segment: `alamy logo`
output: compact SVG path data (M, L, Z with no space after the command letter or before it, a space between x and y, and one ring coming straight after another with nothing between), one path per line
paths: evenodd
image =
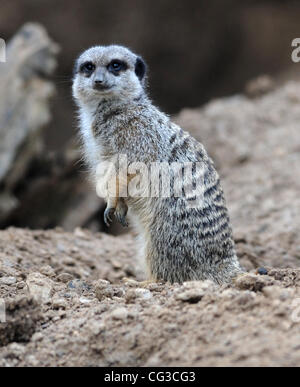
M0 38L0 64L2 61L2 63L6 62L6 44L4 40Z
M97 166L96 178L98 182L97 187L97 193L99 197L104 198L111 197L130 198L183 198L189 209L203 208L205 199L205 171L204 164L199 162L173 163L154 162L146 164L139 162L129 163L127 155L118 155L113 162L104 161Z
M6 310L5 303L4 299L0 299L0 324L6 322Z
M292 47L294 47L295 48L292 53L292 61L295 63L299 63L300 61L300 38L297 38L292 41Z
M292 315L291 317L293 322L299 324L300 322L300 298L298 298L293 301L291 306L292 310Z

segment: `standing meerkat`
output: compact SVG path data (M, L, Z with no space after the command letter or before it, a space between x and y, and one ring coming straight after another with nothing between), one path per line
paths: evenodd
M91 48L82 54L76 62L73 86L73 95L79 108L81 134L84 147L84 154L96 184L106 185L115 177L109 167L104 170L100 181L96 172L99 165L104 165L103 161L110 162L119 172L120 166L118 160L119 155L126 155L129 163L142 163L148 168L159 163L166 165L182 165L176 172L188 175L186 171L191 165L192 175L190 186L200 183L202 191L201 199L196 207L189 204L200 197L179 187L174 174L170 177L171 187L169 197L150 195L122 195L139 173L127 173L124 179L116 178L116 192L112 195L108 189L107 206L104 217L107 224L111 223L113 216L126 227L127 214L134 223L139 234L141 245L141 253L147 265L149 280L172 282L170 283L209 279L219 284L229 283L242 272L236 255L229 218L219 177L203 146L175 124L152 104L146 93L146 66L143 59L124 47L118 46L99 47Z

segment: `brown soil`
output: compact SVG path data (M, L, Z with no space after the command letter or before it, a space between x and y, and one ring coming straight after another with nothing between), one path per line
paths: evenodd
M204 282L175 285L150 284L144 287L137 282L144 279L142 265L135 260L134 238L131 234L115 237L78 229L71 234L59 229L48 231L31 231L19 229L10 229L0 232L0 298L4 299L7 307L6 324L0 324L0 366L246 366L300 366L300 272L299 268L300 250L300 213L299 178L300 148L299 121L300 85L295 83L253 100L241 96L213 102L201 110L185 110L177 119L205 144L221 172L234 227L238 253L242 264L250 273L238 279L233 286L219 287L209 282ZM259 267L267 268L267 275L256 274Z

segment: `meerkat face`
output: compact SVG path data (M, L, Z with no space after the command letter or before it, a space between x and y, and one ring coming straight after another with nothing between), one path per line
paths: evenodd
M118 46L109 46L107 47L93 47L82 54L76 62L73 86L73 93L75 100L82 104L98 103L104 99L116 99L133 100L140 97L144 91L146 68L144 61L139 57L124 47Z

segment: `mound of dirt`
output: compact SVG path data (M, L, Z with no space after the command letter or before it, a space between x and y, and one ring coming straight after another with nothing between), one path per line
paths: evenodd
M16 299L10 300L6 300L5 322L0 324L0 346L6 345L12 342L29 342L37 327L38 323L42 320L42 316L40 312L40 308L38 304L31 298L21 297L17 297Z
M133 258L132 251L134 240L131 235L116 238L104 235L97 235L78 229L72 234L60 230L37 232L12 229L0 233L1 263L0 293L6 300L22 296L26 301L7 305L7 325L0 323L0 366L152 366L255 365L299 365L300 351L298 340L299 330L300 280L300 269L270 269L267 275L248 274L240 278L233 287L219 287L210 282L189 283L182 285L151 284L143 287L135 279L142 279L141 272ZM124 282L120 281L125 276L132 277ZM246 245L250 252L252 246Z
M142 264L135 259L135 240L132 234L115 237L79 229L70 234L60 229L50 231L32 231L13 228L0 232L0 301L6 303L6 323L0 322L0 366L300 366L299 328L300 320L300 235L299 231L300 221L299 177L300 151L299 123L300 84L292 83L253 100L240 96L212 102L201 110L186 110L176 119L205 144L220 170L234 227L237 250L242 264L249 273L241 277L231 286L219 287L210 282L194 282L181 285L155 284L143 285L138 282L145 279Z

